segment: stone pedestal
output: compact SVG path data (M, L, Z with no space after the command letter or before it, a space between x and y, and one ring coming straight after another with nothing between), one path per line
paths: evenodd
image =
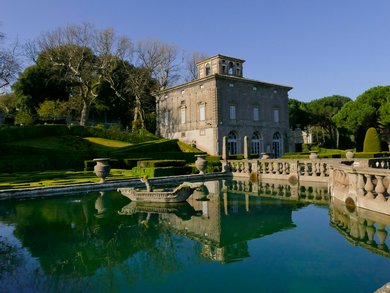
M249 140L247 136L244 136L244 159L248 159L249 157Z

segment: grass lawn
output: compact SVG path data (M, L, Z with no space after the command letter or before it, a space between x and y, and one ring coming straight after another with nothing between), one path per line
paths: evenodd
M53 171L33 172L5 174L0 174L0 190L6 189L23 188L50 186L56 186L83 183L93 183L101 181L92 171L57 171ZM112 169L106 180L121 180L134 178L131 170L116 169Z
M84 139L92 143L97 145L106 147L111 148L118 148L125 147L133 145L133 144L126 142L116 140L112 140L103 138L95 137L85 137Z

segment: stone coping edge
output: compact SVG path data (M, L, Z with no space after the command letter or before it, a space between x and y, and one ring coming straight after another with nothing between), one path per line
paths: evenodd
M107 181L104 183L85 183L68 185L54 186L39 187L19 189L10 189L0 190L0 201L9 200L38 198L49 197L79 193L86 193L96 191L100 191L115 190L121 187L141 187L146 185L136 178L132 178L132 179L116 181ZM189 181L200 181L213 179L232 178L231 173L221 172L214 173L184 175L168 176L151 178L148 180L155 186L171 183Z

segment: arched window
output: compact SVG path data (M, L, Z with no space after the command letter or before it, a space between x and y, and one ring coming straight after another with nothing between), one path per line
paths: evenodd
M229 133L228 138L227 145L228 143L228 154L231 155L237 154L237 134L233 131Z
M273 142L272 144L273 148L273 152L274 158L277 158L281 156L281 145L282 141L281 136L277 131L273 136Z
M258 132L254 132L251 139L251 154L259 155L260 154L263 152L263 142L261 134Z
M229 75L233 75L234 71L234 67L233 62L229 62L228 69L228 73Z
M211 70L210 63L207 63L205 66L206 72L206 76L209 76L211 74Z

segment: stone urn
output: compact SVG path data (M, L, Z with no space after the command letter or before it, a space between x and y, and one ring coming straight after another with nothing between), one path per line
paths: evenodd
M100 196L96 199L95 204L95 209L97 210L97 214L94 215L99 218L103 218L107 216L109 212L110 205L110 201L108 197L104 194L106 193L102 191L98 193L100 193Z
M261 159L269 159L270 158L269 154L264 152L265 153L261 153Z
M97 177L101 179L100 182L100 183L104 183L105 182L105 178L109 175L110 169L111 169L109 163L110 159L108 158L98 158L92 160L96 162L96 164L94 167L94 172Z
M310 155L309 154L309 159L318 159L319 158L318 151L309 151Z
M352 149L348 149L347 148L346 153L345 155L347 159L352 159L354 157L354 153Z
M198 174L204 174L205 169L206 170L208 163L206 158L206 154L198 154L200 155L195 155L197 158L195 162L195 164L196 168L201 172Z

